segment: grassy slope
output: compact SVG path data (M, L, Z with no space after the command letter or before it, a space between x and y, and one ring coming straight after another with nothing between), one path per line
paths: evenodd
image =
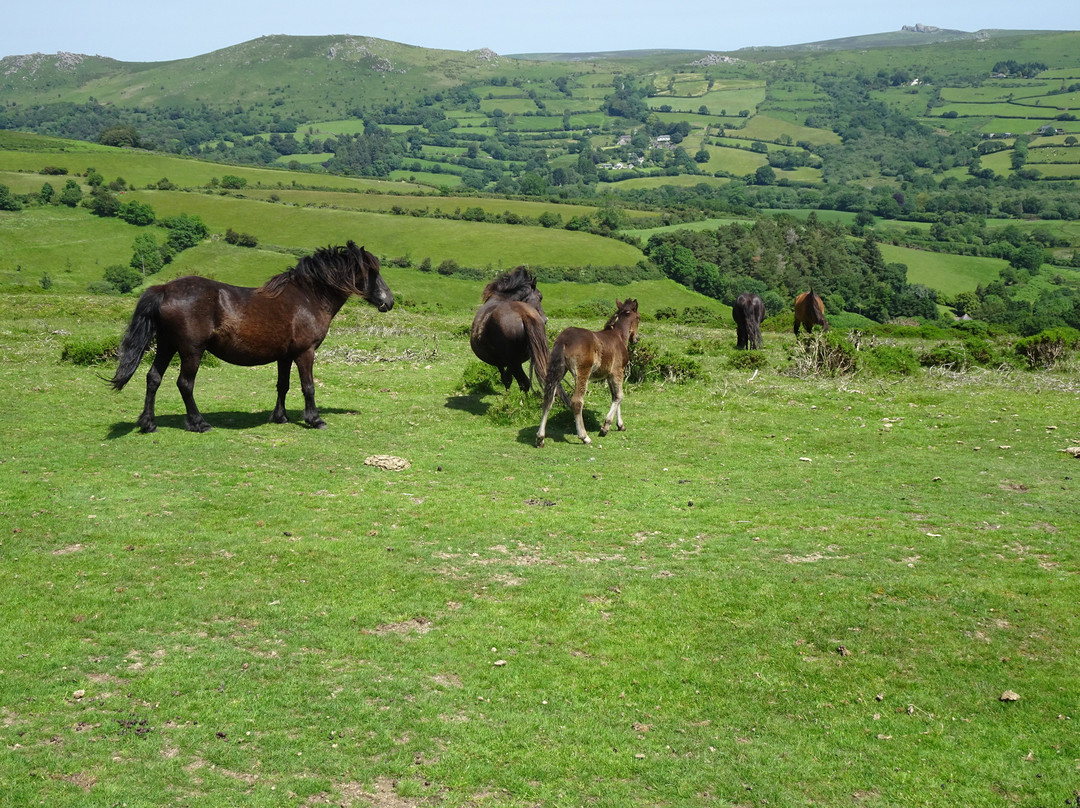
M119 331L131 302L41 294L3 297L0 382L8 409L0 474L0 508L10 527L0 539L0 614L9 653L0 676L0 713L13 740L0 763L0 792L10 804L162 803L162 794L212 807L248 803L427 805L685 805L800 804L1044 806L1069 799L1076 783L1069 720L1074 720L1076 673L1074 461L1058 451L1074 439L1075 377L1069 374L981 374L900 379L798 379L781 373L791 336L766 334L768 367L758 375L728 367L732 332L643 324L644 337L674 348L698 337L706 343L707 382L630 386L624 408L628 429L586 448L572 440L565 413L554 417L547 449L534 450L535 401L507 425L487 414L517 397L461 395L461 375L471 358L464 332L474 301L435 317L398 308L384 316L354 301L340 314L315 366L327 431L264 423L273 398L274 368L207 367L195 390L215 429L204 436L184 433L172 370L159 396L161 431L149 437L131 431L143 396L138 383L116 396L88 369L57 363L62 331ZM396 474L362 464L375 453L406 457L412 466ZM606 395L599 384L589 394L586 421L594 431Z

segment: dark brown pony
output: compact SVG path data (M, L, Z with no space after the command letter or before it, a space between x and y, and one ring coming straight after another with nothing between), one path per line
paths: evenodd
M737 327L737 350L758 349L763 347L760 325L766 314L763 301L758 295L750 293L743 293L738 297L732 310L734 320Z
M203 354L207 351L228 363L249 366L278 362L277 402L269 421L282 424L288 421L284 405L292 362L296 364L305 403L304 420L314 428L326 427L315 406L313 368L315 352L324 339L332 319L351 294L360 296L385 312L392 308L395 298L381 276L379 258L350 241L344 246L323 248L299 260L295 267L272 278L259 288L238 287L191 275L148 288L140 297L119 350L119 367L110 382L118 392L131 379L155 335L157 339L156 355L147 376L145 406L137 422L142 432L155 432L155 395L173 355L180 355L180 370L177 384L186 407L186 429L202 433L210 429L193 399L193 387Z
M535 277L523 265L498 276L485 287L482 294L482 304L475 316L471 327L470 342L474 354L482 361L498 369L502 383L508 389L515 378L521 390L526 393L531 387L531 377L521 368L524 362L531 361L532 370L541 382L546 378L549 354L546 331L547 318L541 305L542 294L537 288Z
M811 290L798 296L795 301L794 310L794 333L798 337L800 325L804 327L807 334L812 333L813 326L818 325L826 332L830 327L824 315L824 304L820 297Z
M607 434L614 419L620 432L625 429L621 413L622 390L624 373L629 357L628 345L636 343L639 320L638 301L630 299L623 302L616 301L617 310L600 332L574 327L567 328L558 335L551 350L550 362L545 382L542 417L536 440L537 448L544 445L546 424L556 393L561 387L561 382L568 369L574 379L574 390L571 401L578 437L586 444L592 443L583 425L582 410L584 398L590 378L607 379L612 399L612 403L599 433L602 438Z

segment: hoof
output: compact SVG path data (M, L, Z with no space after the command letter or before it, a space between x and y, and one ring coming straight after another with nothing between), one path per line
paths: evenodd
M281 415L272 415L269 419L269 423L284 424L289 422L288 416L283 414Z
M617 430L617 431L622 432L626 431L626 429L625 425L618 425Z
M605 428L600 429L599 434L598 432L599 437L604 437L608 434L609 428L607 427L603 427Z
M543 448L545 443L545 438L542 436L537 436L535 444L537 448Z
M327 426L324 420L320 418L318 418L307 422L310 427L316 429L326 429Z
M589 436L584 436L582 439L584 444L588 445L592 443L591 438L587 437Z
M145 434L152 433L157 431L157 427L155 423L151 423L147 424L140 424L140 432Z
M204 433L210 431L211 427L209 423L204 421L202 422L193 424L189 422L186 427L188 431L199 433Z

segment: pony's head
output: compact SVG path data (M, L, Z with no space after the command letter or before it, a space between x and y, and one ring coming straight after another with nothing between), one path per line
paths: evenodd
M345 248L353 258L358 268L356 287L361 297L376 306L380 312L390 311L394 304L394 296L381 275L381 265L378 258L363 247L357 247L354 241L349 240Z
M482 303L490 300L503 301L519 301L536 309L546 323L547 318L542 306L543 294L537 287L537 281L532 272L522 265L501 274L485 286L482 293Z
M640 317L637 299L628 299L621 302L616 299L617 310L604 326L604 330L620 327L626 327L628 344L634 345L638 340L638 329Z

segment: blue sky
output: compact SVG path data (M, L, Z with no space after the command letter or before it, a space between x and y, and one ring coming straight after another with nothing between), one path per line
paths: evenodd
M970 31L987 28L1080 30L1080 3L1024 3L1000 0L881 3L870 0L820 2L781 0L759 3L689 0L669 3L539 0L523 5L502 0L411 0L280 2L276 0L196 0L159 4L142 1L25 0L8 4L0 18L0 56L64 51L107 56L125 61L162 61L192 57L267 35L365 35L424 47L463 51L487 47L501 54L666 48L725 51L751 46L796 44L854 35L887 32L918 23Z

